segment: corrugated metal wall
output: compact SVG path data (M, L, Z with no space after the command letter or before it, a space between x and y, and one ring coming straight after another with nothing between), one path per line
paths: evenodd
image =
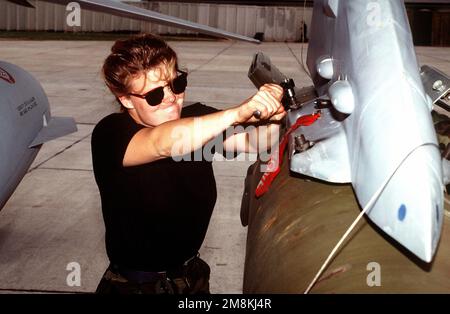
M258 32L264 33L264 40L269 41L298 41L301 36L301 23L303 15L303 7L277 7L249 6L214 4L163 2L145 2L141 3L129 3L137 6L229 31L252 37ZM134 31L151 32L161 34L185 34L190 32L181 29L148 23L85 10L81 10L81 27L69 27L66 23L67 12L65 6L36 1L36 9L22 7L5 1L0 1L0 30L16 30L87 31L103 32L112 31ZM306 23L310 24L312 13L312 8L306 8L304 15Z
M439 11L433 12L433 16L432 44L434 46L450 46L450 9L445 11Z
M450 9L443 9L439 8L431 9L425 9L421 7L417 8L408 8L407 10L409 21L411 27L414 43L415 45L422 46L450 46Z

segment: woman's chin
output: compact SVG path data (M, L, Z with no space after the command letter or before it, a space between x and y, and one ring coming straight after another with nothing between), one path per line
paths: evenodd
M172 111L174 112L167 113L166 116L165 120L167 121L171 121L176 120L180 118L180 113L177 111Z

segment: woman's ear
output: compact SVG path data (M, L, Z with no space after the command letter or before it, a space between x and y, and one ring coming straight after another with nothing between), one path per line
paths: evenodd
M128 109L134 109L134 106L131 100L128 96L121 96L117 98L119 99L119 100L124 107Z

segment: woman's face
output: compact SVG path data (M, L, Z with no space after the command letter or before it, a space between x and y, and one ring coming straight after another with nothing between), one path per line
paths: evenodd
M179 119L184 99L184 92L180 94L174 94L169 85L172 80L178 76L175 69L168 70L164 64L136 77L131 82L131 94L144 95L156 88L164 86L164 96L160 104L154 106L150 106L145 99L131 95L119 97L123 105L127 108L129 113L137 123L150 127L156 126L168 121Z

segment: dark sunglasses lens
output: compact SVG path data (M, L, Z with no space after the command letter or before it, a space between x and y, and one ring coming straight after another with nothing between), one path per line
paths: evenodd
M171 88L174 93L177 94L183 93L185 91L187 84L187 75L184 73L183 73L173 80L172 85L171 83Z
M155 106L159 105L162 101L164 97L164 87L159 87L155 89L146 94L145 98L147 102L150 106Z

